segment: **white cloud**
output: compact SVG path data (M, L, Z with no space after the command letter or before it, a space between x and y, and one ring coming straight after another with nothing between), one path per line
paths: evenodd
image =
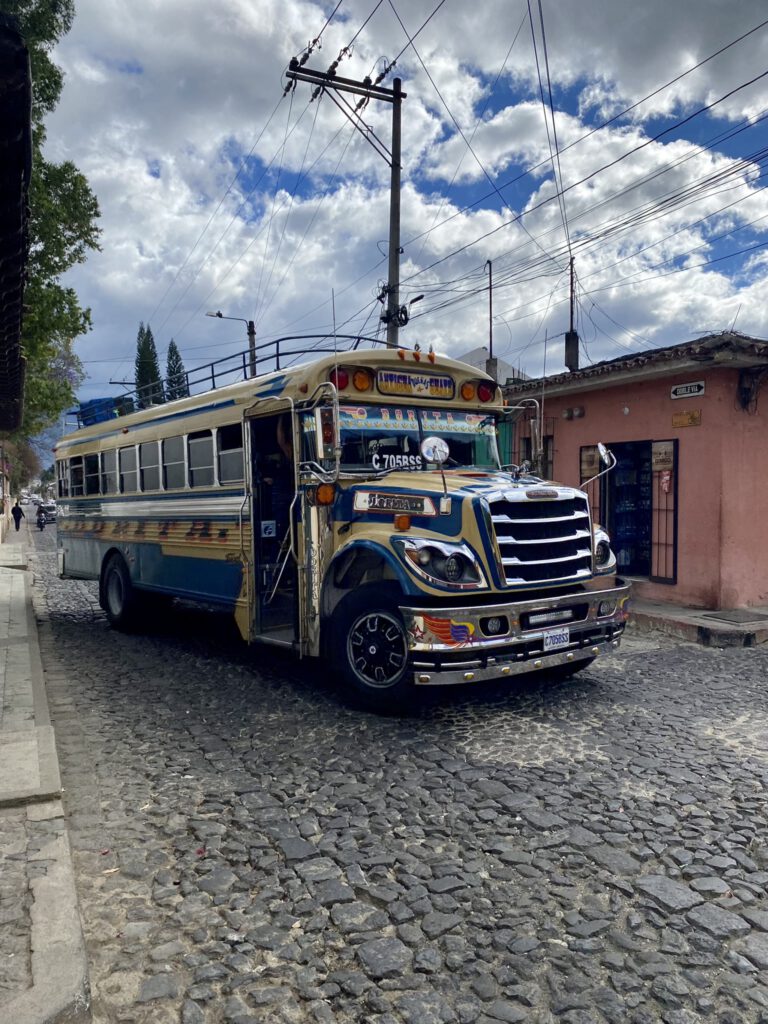
M75 160L101 201L103 250L69 275L85 304L93 306L95 331L76 345L91 375L87 393L109 393L109 377L131 377L138 321L150 318L161 352L174 336L187 365L245 347L245 326L204 319L207 308L258 320L259 338L331 330L333 292L337 324L374 333L381 309L375 299L386 277L390 168L326 96L312 104L307 83L282 97L285 66L323 27L331 7L291 0L162 0L78 0L76 24L54 53L67 75L62 101L47 125L50 156ZM565 205L576 253L582 327L593 359L611 357L642 335L656 345L685 340L698 331L731 326L759 335L768 333L762 297L767 269L759 249L743 264L727 261L701 268L703 261L764 239L762 223L719 242L713 237L768 213L758 180L735 177L702 190L705 177L735 168L734 159L761 150L767 135L760 125L706 152L707 139L768 107L768 78L738 91L717 109L722 120L704 119L639 149L659 128L762 73L768 63L768 28L762 29L639 107L631 117L584 138L599 122L653 90L764 20L764 4L751 0L729 7L713 0L650 1L637 9L610 0L586 0L579 4L543 4L564 184L595 176L566 192ZM511 47L528 5L499 0L470 5L447 0L430 19L437 0L414 0L398 10L443 98L438 96L388 4L380 5L338 66L338 75L359 79L398 59L384 86L397 74L403 78L402 301L424 294L402 339L456 354L486 342L487 332L486 260L494 260L498 336L511 362L521 356L530 373L541 369L544 336L561 334L567 318L567 254L560 210L553 198L553 176L528 25ZM376 5L348 0L326 29L307 66L325 70L356 34ZM360 115L387 147L390 143L390 104L371 102ZM252 148L257 159L234 184L235 171ZM693 267L681 273L662 261L675 257ZM692 201L671 205L671 195L687 190ZM633 149L637 150L607 170L598 170ZM487 179L504 188L504 204ZM634 216L624 231L607 231ZM473 146L470 154L453 119ZM535 32L543 68L540 25Z

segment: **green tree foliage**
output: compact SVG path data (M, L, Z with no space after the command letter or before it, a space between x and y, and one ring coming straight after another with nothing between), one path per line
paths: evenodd
M5 462L10 474L10 492L14 497L38 475L40 470L40 462L39 457L32 443L20 437L3 442L3 450L5 457Z
M156 347L150 326L140 323L137 338L137 349L135 363L135 378L137 393L137 403L140 408L146 408L151 405L160 404L165 401L163 382L160 372Z
M166 385L166 397L168 401L188 397L189 391L185 373L185 368L175 341L171 338L167 354Z
M61 274L85 260L89 250L98 249L98 203L85 178L69 160L59 164L46 160L43 155L45 136L44 119L57 105L63 84L63 74L50 58L50 50L70 30L74 14L74 0L0 0L0 10L15 17L30 53L33 84L32 126L33 130L33 162L29 193L30 216L29 221L30 250L27 266L22 341L27 361L23 421L17 435L30 438L55 421L61 413L74 402L76 389L84 378L82 366L72 347L76 338L91 329L91 311L82 307L74 290L60 284Z

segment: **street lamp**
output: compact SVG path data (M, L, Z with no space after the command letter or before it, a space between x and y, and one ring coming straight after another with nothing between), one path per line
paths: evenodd
M239 318L224 316L220 310L213 312L206 312L206 316L229 320L237 321L246 324L249 350L249 376L252 378L256 376L256 332L253 320L247 320L243 318Z

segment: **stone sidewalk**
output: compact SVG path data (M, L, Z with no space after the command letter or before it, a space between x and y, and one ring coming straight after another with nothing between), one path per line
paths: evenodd
M26 562L27 525L24 521L19 532L12 530L0 548L0 1020L21 1024L76 1024L90 1020L86 959L74 880L70 847L61 800L61 786L54 734L50 722Z

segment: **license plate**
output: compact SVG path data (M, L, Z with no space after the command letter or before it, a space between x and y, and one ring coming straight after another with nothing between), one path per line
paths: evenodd
M543 633L543 639L544 641L543 648L545 652L555 650L567 646L570 641L570 631L568 627L561 627L561 628L549 630Z

